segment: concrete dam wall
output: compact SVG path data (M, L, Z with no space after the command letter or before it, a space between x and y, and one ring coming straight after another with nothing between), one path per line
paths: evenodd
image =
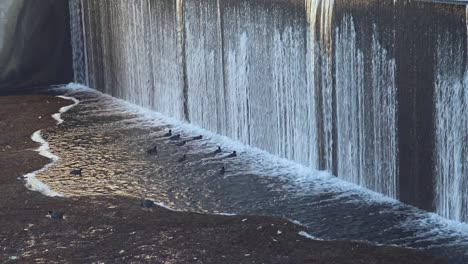
M0 92L6 93L17 92L29 87L62 83L66 83L72 80L73 68L72 69L68 4L68 0L1 0L0 5Z
M341 178L451 219L468 222L468 82L467 7L462 4L382 0L141 0L70 0L75 80L112 95L191 123L320 170L327 170Z

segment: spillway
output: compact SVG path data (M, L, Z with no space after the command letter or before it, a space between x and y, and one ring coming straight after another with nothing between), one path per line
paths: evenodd
M468 82L467 7L462 3L441 3L412 1L338 0L151 0L70 0L75 80L101 91L262 149L274 154L320 170L326 170L341 178L451 219L468 222Z

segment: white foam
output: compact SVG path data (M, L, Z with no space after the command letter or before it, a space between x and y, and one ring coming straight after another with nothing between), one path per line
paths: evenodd
M175 209L161 202L155 202L155 204L161 207L171 211L178 212L183 212L185 211Z
M43 172L59 160L59 157L50 152L49 144L43 139L41 135L41 131L35 131L31 137L33 141L42 145L36 150L40 155L52 160L52 162L48 164L41 169L31 173L26 174L24 177L26 181L26 187L31 190L40 192L44 195L53 197L58 196L63 197L64 195L54 191L49 186L37 179L36 175Z
M228 216L235 216L238 214L230 213L226 213L216 212L213 214L217 215Z
M94 91L94 90L88 87L78 83L70 83L65 86L61 86L56 88L56 89L61 90L76 91L74 92L81 91Z
M293 220L289 219L287 220L296 225L298 225L303 227L307 227L299 221L297 220Z
M42 136L40 130L33 133L31 137L32 140L40 144L40 147L35 150L41 155L51 160L52 162L46 165L41 169L28 174L24 175L26 182L26 187L31 190L37 191L46 196L54 197L58 196L60 197L64 197L64 195L53 190L46 184L42 182L37 178L36 175L45 171L51 166L55 164L59 159L59 157L55 155L50 151L50 147L48 143ZM73 101L74 103L71 105L60 108L59 113L53 114L52 117L56 120L58 125L64 122L60 115L68 111L80 102L76 99L71 97L63 96L56 96L64 99Z
M41 134L41 131L36 131L31 137L32 140L36 142L41 144L41 146L37 149L35 150L41 155L50 159L54 161L56 161L59 159L56 155L52 154L49 150L50 150L49 144L44 140Z
M74 102L72 105L65 106L61 108L60 107L59 113L56 113L51 116L57 121L57 124L62 124L64 121L61 117L62 114L68 111L74 107L79 104L79 100L73 97L63 96L56 96L63 99L70 100Z
M451 243L459 245L468 245L468 223L465 223L454 220L447 219L435 213L425 212L420 212L420 214L414 214L414 217L410 217L405 221L401 223L402 228L409 230L418 230L420 231L414 235L420 241L429 241L447 238L453 241ZM422 248L444 247L447 242L441 245L439 244ZM434 228L428 229L422 228L426 226L431 226Z
M311 235L308 233L304 231L300 231L298 234L312 240L323 240L321 239L320 239Z
M166 204L162 202L155 202L155 205L159 206L168 210L176 212L189 212L185 210L174 209L176 208L171 207ZM229 216L236 216L236 214L228 213L223 213L215 211L213 212L209 212L208 214L212 215Z

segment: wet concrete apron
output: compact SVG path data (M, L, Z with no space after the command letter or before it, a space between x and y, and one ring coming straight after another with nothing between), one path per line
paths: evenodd
M0 186L2 196L0 200L0 263L80 263L99 262L106 263L125 262L178 263L443 263L430 255L417 251L392 247L377 247L362 243L339 241L326 242L310 240L298 234L306 228L278 218L251 216L216 216L185 212L174 212L161 207L146 210L141 208L137 197L156 195L144 187L145 179L129 174L122 174L129 166L124 166L119 170L120 163L113 151L120 154L124 149L109 150L106 155L92 154L91 149L106 148L106 142L113 142L104 135L94 135L85 158L76 156L71 145L59 145L61 129L50 116L63 106L71 103L52 96L9 96L0 98ZM55 189L67 195L67 198L47 197L27 189L21 176L42 167L49 162L32 150L38 146L30 140L31 133L42 128L48 128L44 134L51 142L51 150L62 159L53 168L38 176ZM80 130L87 130L76 121L67 124L67 115L63 123L76 129L74 141L86 140ZM47 210L60 210L65 212L65 220L52 220L46 217ZM81 166L85 168L82 178L71 177L69 171ZM168 186L160 185L155 191ZM181 189L191 187L182 185ZM141 164L132 164L136 168Z

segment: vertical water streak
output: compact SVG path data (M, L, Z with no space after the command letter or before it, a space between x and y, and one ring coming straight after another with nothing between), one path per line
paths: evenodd
M224 80L226 111L226 130L224 134L283 157L295 159L308 164L310 148L310 127L307 97L302 96L308 92L306 69L306 41L304 31L306 22L303 6L294 5L286 1L280 1L270 4L261 2L243 1L223 1L222 19L224 27L222 33L224 60Z
M345 15L336 31L335 38L335 60L336 102L337 152L338 177L395 198L397 194L398 165L397 160L397 127L396 113L397 109L396 96L395 73L396 68L395 61L379 43L379 34L375 24L373 27L370 46L370 50L364 50L360 47L353 18L349 15ZM370 58L368 66L365 63L365 57Z
M364 55L358 46L353 18L347 14L343 19L335 34L335 44L336 78L337 121L338 143L338 156L339 160L338 175L346 180L358 184L365 184L364 165L363 143L364 138L361 129L365 127L365 120L364 115L365 111L364 98L360 95L364 95Z
M373 169L365 174L369 188L373 190L384 194L393 198L397 198L398 192L397 188L398 184L398 141L397 118L397 105L396 82L395 78L396 66L395 60L388 51L383 48L379 41L379 34L374 24L373 30L371 54L372 60L372 80L371 84L372 98L372 108L370 107L373 118L373 127L369 128L373 131L363 136L366 140L366 144L373 150L366 159L373 161ZM364 124L367 129L369 124Z
M91 20L93 25L93 29L92 33L94 42L93 49L93 53L94 73L95 77L94 80L95 82L93 87L97 87L101 90L105 89L104 81L103 60L105 59L103 55L104 53L104 49L102 40L102 36L106 29L101 27L101 19L102 13L106 11L101 9L100 6L101 1L97 0L93 0L92 3L93 15Z
M307 59L304 55L307 51L307 37L302 30L306 25L306 18L301 6L301 11L295 8L288 13L284 14L281 8L275 9L274 16L274 25L272 47L272 53L273 60L272 65L273 93L276 103L274 107L277 111L275 128L272 132L276 133L270 140L276 144L276 153L286 158L295 160L304 164L309 165L309 153L315 152L315 142L310 141L315 137L315 130L311 131L311 127L315 128L314 120L310 119L309 103L307 95L310 94L309 87L307 80ZM292 18L288 21L283 19L289 15Z
M318 169L333 170L333 89L332 63L333 55L332 20L333 16L334 0L305 0L305 5L308 28L307 32L308 74L308 93L311 129L310 135L312 139L309 160L309 164Z
M332 19L334 0L330 0L321 2L321 20L320 24L321 26L320 33L321 35L319 43L321 52L321 56L322 62L320 66L321 74L320 78L322 94L322 107L321 107L323 119L323 136L324 142L322 143L324 147L323 156L325 160L324 166L323 168L336 173L334 170L336 161L334 157L334 135L333 137L334 129L334 95L333 93L335 88L333 82L333 49L332 38L333 34L332 23Z
M148 7L147 0L142 0L137 2L131 1L135 4L132 5L133 9L133 19L132 23L134 32L134 36L132 45L133 50L135 50L135 60L134 66L136 66L135 70L136 79L134 91L136 91L135 95L138 97L133 100L138 104L145 107L152 107L152 101L153 89L152 78L153 72L151 58L149 51L151 47L148 34L150 28L147 24L147 22L150 18Z
M85 84L87 83L87 73L85 59L86 61L86 52L84 36L83 32L84 28L82 18L83 13L81 0L69 0L70 19L71 39L73 64L74 76L74 81L78 83Z
M203 3L197 0L185 0L185 28L186 36L185 41L188 95L188 105L191 122L205 128L218 133L224 133L225 113L224 100L223 59L221 35L221 19L219 7L219 0Z
M186 36L185 13L185 0L176 0L176 9L177 31L177 48L178 62L180 66L182 79L182 104L183 116L186 121L190 122L190 116L188 104L188 85L189 87L187 72L187 65Z
M129 14L131 9L129 8L129 4L128 0L118 1L116 6L118 15L120 21L119 26L114 34L120 36L119 43L118 51L119 57L119 72L125 72L120 77L117 85L114 89L116 90L116 95L120 98L128 100L131 98L132 94L133 84L132 86L133 71L131 70L132 66L132 53L133 49L132 49L130 44L132 39L132 32L130 26L130 18ZM100 89L97 86L96 89Z
M225 95L226 113L226 119L230 121L226 125L226 129L225 134L230 137L245 143L249 143L248 118L248 91L249 81L247 77L249 70L248 57L248 45L249 40L246 32L240 32L240 35L236 37L234 32L230 30L237 26L239 21L235 21L237 10L225 13L224 19L226 27L223 32L223 38L230 41L225 41L224 44L225 82L225 91L228 91Z
M92 0L82 0L83 20L84 34L84 38L86 50L86 54L85 63L87 66L87 85L91 87L95 87L95 67L94 44L95 44L93 36L93 32L94 28L93 23L93 8L94 8Z
M318 125L318 120L317 116L315 75L317 60L317 56L319 56L319 52L317 48L317 38L316 31L317 14L319 5L317 1L305 0L305 8L307 25L306 36L306 71L307 93L305 93L303 98L307 100L307 112L309 117L308 121L309 127L309 139L308 143L309 149L307 156L307 164L315 168L319 168L319 159L320 161L319 150Z
M145 83L145 87L147 87L146 93L147 101L147 107L152 108L154 107L154 102L153 98L155 97L154 88L154 70L152 57L153 53L152 46L152 27L151 4L151 0L145 0L141 8L143 22L144 26L143 31L144 45L143 56L145 59L145 69L146 77L144 81Z
M436 211L444 217L461 221L468 221L468 104L468 77L466 61L466 39L461 39L458 31L449 32L443 31L439 33L437 40L435 100L436 115L435 120L436 137L435 141L436 201Z
M112 81L112 95L121 98L122 96L121 86L124 81L125 76L122 76L125 74L119 74L123 68L122 64L124 59L122 55L124 51L123 42L124 35L120 34L123 28L123 19L121 19L122 2L121 1L110 4L110 10L111 22L112 26L109 30L109 33L112 37L111 49L112 59L112 71L111 75Z
M315 168L324 169L330 171L334 171L334 146L333 129L334 100L333 69L333 32L332 24L334 4L334 0L306 0L306 4L307 20L309 25L310 53L312 57L309 82L311 87L314 91L315 109L317 129L317 134L318 156L317 160L318 166Z
M103 75L103 81L100 88L103 92L108 93L112 93L112 85L113 87L111 75L112 69L111 63L112 55L112 50L110 46L112 41L111 34L100 34L100 38L102 43L102 63L101 67ZM110 15L108 7L109 1L102 0L98 3L99 5L99 9L101 10L99 20L99 27L108 30L110 29L109 16Z
M181 14L180 6L184 1L160 0L149 0L148 8L150 8L148 21L150 30L148 37L148 41L149 45L148 49L151 53L149 57L152 70L151 79L153 83L150 95L153 95L151 104L154 110L182 120L184 119L183 102L183 57L181 44L178 31Z

